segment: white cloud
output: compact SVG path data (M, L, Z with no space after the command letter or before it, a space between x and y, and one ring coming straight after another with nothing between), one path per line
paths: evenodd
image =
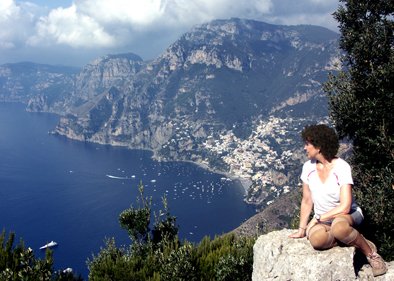
M2 50L7 50L9 55L14 50L12 57L18 57L17 51L24 49L24 54L35 52L41 56L45 55L42 50L59 50L63 52L71 49L89 54L106 53L116 53L128 51L135 52L146 58L151 58L156 56L183 33L189 31L193 26L207 22L214 19L224 19L234 17L259 20L279 24L316 24L335 29L337 25L331 15L340 0L297 0L296 4L291 0L110 0L61 0L62 7L50 8L37 5L26 1L34 1L42 6L43 0L0 0L0 63L7 59L7 55Z
M19 13L19 9L14 3L12 0L4 0L0 2L0 20L3 21L7 20L9 18L14 15Z
M54 42L57 44L65 44L75 48L80 47L105 47L114 46L115 39L103 29L95 19L82 13L78 13L75 4L68 8L58 8L51 11L47 17L41 17L36 26L36 34L30 37L27 43L30 45L36 46L40 44L50 44Z
M53 10L46 16L40 18L36 25L36 33L28 40L28 44L35 46L42 44L64 44L74 47L88 47L88 48L121 46L129 43L139 37L143 32L156 32L162 30L176 29L185 31L194 25L217 18L240 17L254 17L258 14L268 13L272 4L270 0L237 1L221 0L214 1L210 0L146 0L142 1L138 0L98 0L94 1L80 0L67 8L58 8Z
M169 1L166 4L166 19L173 24L181 24L194 25L198 23L205 22L213 19L222 18L238 17L251 18L268 13L272 5L271 0L218 0L214 1L210 0L200 0L196 1L180 0Z
M163 16L165 1L159 0L146 0L142 1L138 0L114 0L110 1L106 0L100 0L92 1L80 0L76 2L79 12L97 20L103 24L120 23L125 23L135 25L148 25L156 21L154 20Z
M22 44L33 30L32 25L34 22L35 13L37 12L37 8L30 4L26 5L17 6L14 1L10 0L0 0L0 49L10 49L15 48ZM31 9L31 12L27 11Z

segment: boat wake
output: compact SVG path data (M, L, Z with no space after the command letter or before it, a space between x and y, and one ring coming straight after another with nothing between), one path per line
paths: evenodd
M130 178L127 177L122 177L110 175L107 174L106 176L109 178L116 179L125 180Z

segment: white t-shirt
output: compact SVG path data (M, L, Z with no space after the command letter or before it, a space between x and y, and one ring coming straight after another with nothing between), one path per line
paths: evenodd
M318 175L315 160L308 160L303 166L301 177L301 180L308 185L311 192L312 198L314 205L314 213L321 215L329 211L339 205L340 201L340 191L342 186L346 184L353 184L353 182L350 165L347 162L340 158L336 158L334 161L334 165L327 178L324 183L321 180ZM352 197L352 205L351 209L354 211L359 208Z

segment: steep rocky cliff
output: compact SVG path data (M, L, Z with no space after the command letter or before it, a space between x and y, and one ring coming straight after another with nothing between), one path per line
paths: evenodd
M68 115L63 118L55 132L70 137L90 141L153 149L162 157L171 158L189 158L191 151L198 151L199 144L210 135L212 131L221 132L232 130L240 136L247 136L253 128L253 121L260 116L287 114L291 111L293 116L314 114L319 116L326 115L325 99L322 95L321 84L326 78L328 70L332 70L337 59L336 34L323 28L308 26L278 26L247 20L232 19L214 21L196 28L183 36L173 44L158 58L151 62L143 62L135 57L118 56L100 59L86 66L77 77L75 91L69 100L65 101ZM184 129L184 139L174 138L178 134L177 127ZM312 108L319 108L316 112Z

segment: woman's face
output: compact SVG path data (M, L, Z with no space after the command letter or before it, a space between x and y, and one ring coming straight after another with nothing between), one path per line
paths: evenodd
M307 155L308 159L315 159L318 154L319 154L320 150L310 143L311 142L306 141L304 147L305 150Z

